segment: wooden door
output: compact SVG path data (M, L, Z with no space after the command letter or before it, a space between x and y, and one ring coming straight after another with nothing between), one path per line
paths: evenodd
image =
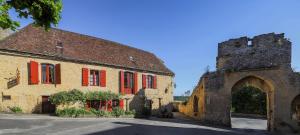
M47 114L54 113L55 111L55 105L51 104L51 102L49 100L49 96L42 96L42 113Z

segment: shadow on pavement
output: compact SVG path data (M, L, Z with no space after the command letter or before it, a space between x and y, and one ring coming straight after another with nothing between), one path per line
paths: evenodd
M111 130L101 131L89 134L90 135L197 135L201 134L206 135L242 135L238 133L234 133L230 131L226 132L227 131L218 131L206 129L194 128L173 127L165 126L147 125L141 124L137 124L122 122L113 122L116 124L123 125L127 125L124 127L115 128Z
M99 131L94 133L90 133L89 135L138 135L157 135L155 134L162 135L267 135L268 133L264 131L254 130L244 130L223 128L214 128L210 127L202 126L198 124L194 125L191 125L194 123L180 123L184 125L182 125L178 124L179 121L176 123L161 121L162 122L166 123L162 125L161 123L156 125L149 122L149 124L132 123L126 122L115 122L113 123L117 125L121 125L122 126L103 131ZM150 121L157 122L155 123L160 122L152 119L148 121Z

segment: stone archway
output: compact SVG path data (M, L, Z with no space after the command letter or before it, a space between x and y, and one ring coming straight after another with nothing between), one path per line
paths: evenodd
M189 116L196 118L202 121L216 125L231 126L231 116L232 90L246 85L258 88L266 93L268 128L269 131L283 132L281 133L300 131L300 123L292 120L292 107L294 112L296 110L295 105L291 105L293 99L299 94L300 86L300 73L293 71L291 67L291 59L292 45L290 41L281 34L270 33L268 34L258 35L253 38L243 37L227 40L218 44L218 54L216 58L216 71L208 72L201 76L197 86L193 91L192 96L196 95L199 97L201 105L199 115L195 117L193 110L193 97L189 98L188 102L184 106L180 112L182 112ZM198 88L202 85L201 92ZM249 47L249 41L252 43Z
M198 101L199 103L199 98L196 96L194 96L193 103L193 108L195 113L199 112Z
M291 107L291 114L292 120L297 121L300 125L300 95L299 95L295 97L292 102Z
M231 93L235 90L239 90L246 86L251 86L259 89L263 92L266 93L267 105L267 127L269 131L274 128L274 116L273 112L274 108L274 88L272 84L266 80L260 77L252 76L248 76L239 80L235 83L234 84L231 89Z

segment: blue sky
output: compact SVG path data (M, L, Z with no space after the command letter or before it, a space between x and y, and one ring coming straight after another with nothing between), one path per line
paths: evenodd
M211 70L215 70L216 57L217 53L217 43L233 38L244 36L252 37L256 35L273 32L278 33L285 33L287 37L293 42L293 53L292 66L300 71L300 63L299 59L300 55L300 0L244 0L192 0L84 0L63 0L63 6L62 19L58 26L58 28L102 38L118 42L155 53L159 57L164 60L166 65L176 74L175 80L177 85L174 95L180 95L187 90L192 90L205 70L208 65ZM20 20L23 27L30 23L32 20ZM15 18L17 17L12 11L11 15Z

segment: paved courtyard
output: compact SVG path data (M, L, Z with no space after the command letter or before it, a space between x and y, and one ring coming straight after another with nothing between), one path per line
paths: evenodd
M233 121L234 129L218 128L203 126L198 123L197 122L182 118L170 119L160 119L156 118L146 119L120 118L121 119L107 118L103 118L99 119L93 118L78 118L74 119L60 118L48 116L34 115L16 116L14 115L0 114L0 134L30 134L41 135L45 134L62 135L75 135L79 134L94 135L159 135L267 135L266 131L260 130L258 129L263 129L266 124L264 120L256 120L236 118ZM239 129L245 127L249 128L253 128L251 130Z

